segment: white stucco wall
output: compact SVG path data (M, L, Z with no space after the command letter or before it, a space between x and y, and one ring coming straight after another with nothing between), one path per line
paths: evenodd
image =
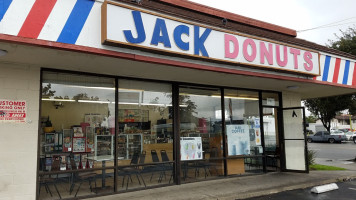
M0 200L10 200L17 199L22 200L31 199L35 199L36 189L37 146L38 134L39 99L40 73L40 68L26 65L5 64L0 62L0 99L17 100L25 100L27 103L27 123L11 123L0 122Z
M283 102L283 106L284 108L291 107L300 107L301 105L301 98L300 94L296 93L288 92L283 92L282 94Z
M291 170L305 170L305 145L303 127L303 118L302 113L300 109L295 109L291 110L283 110L284 130L284 135L285 139L302 139L300 140L285 140L286 167L286 169ZM294 107L301 107L301 98L299 94L290 92L283 92L283 108Z

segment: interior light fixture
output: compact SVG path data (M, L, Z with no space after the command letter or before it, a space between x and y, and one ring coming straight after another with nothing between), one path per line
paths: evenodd
M66 87L82 88L89 89L93 89L108 90L115 90L115 88L109 87L101 87L87 86L72 85L70 85Z
M131 2L136 2L137 4L141 4L142 2L142 0L131 0Z
M227 18L223 18L222 20L222 24L225 25L226 25L228 21Z
M229 96L224 96L224 98L236 99L241 100L259 100L259 98L255 97L243 97ZM218 95L214 95L211 97L220 98L222 97Z
M42 98L42 101L56 101L71 102L75 102L75 100L67 99L52 99Z
M297 86L293 85L295 86L287 86L287 89L291 90L295 90L300 88L301 87Z
M0 49L0 57L3 56L7 55L8 52L5 50Z
M108 104L112 102L108 101L100 101L86 100L78 100L78 102L83 103L98 103L103 104L105 103Z
M154 106L165 107L169 107L173 105L171 104L161 104L145 103L140 103L124 102L119 102L119 105L135 105L146 106L144 105L149 106ZM188 107L188 105L180 104L182 105L178 105L181 107Z

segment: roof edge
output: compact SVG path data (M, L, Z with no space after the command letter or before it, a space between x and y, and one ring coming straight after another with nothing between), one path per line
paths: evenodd
M227 19L240 23L260 28L280 33L290 36L296 37L298 35L297 34L296 30L269 23L254 19L250 18L244 16L229 12L218 9L204 5L186 0L159 0L159 1L192 10Z

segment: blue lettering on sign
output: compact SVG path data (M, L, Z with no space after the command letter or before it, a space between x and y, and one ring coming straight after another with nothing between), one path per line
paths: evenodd
M129 43L133 43L135 44L144 42L146 40L146 36L144 28L142 19L141 12L137 11L132 11L132 14L134 19L135 25L137 32L137 38L134 38L132 34L131 30L125 30L123 31L126 39Z
M194 26L194 53L195 55L199 55L199 52L201 52L203 56L209 57L209 56L204 45L204 43L209 35L211 31L211 29L206 28L206 29L202 35L200 37L199 29L200 31L200 27L198 26Z
M239 126L236 127L236 125L234 129L232 129L232 133L243 133L246 131L243 129Z
M156 45L158 45L158 43L163 43L165 47L170 48L171 48L171 44L169 38L167 29L165 21L162 19L157 18L153 33L152 37L151 44Z
M132 14L137 34L137 37L134 37L131 30L125 30L123 31L125 38L127 42L135 44L142 43L146 40L146 34L141 14L141 12L137 11L132 11ZM158 43L162 43L166 48L171 48L171 44L167 28L166 23L164 19L157 18L156 21L151 40L151 45L158 45ZM204 32L200 35L200 26L194 26L194 54L199 56L201 52L201 56L210 57L206 49L204 44L210 34L212 30L207 28L206 28ZM173 36L176 46L181 49L185 51L189 51L190 47L189 42L184 42L182 39L182 35L185 34L189 37L190 35L190 28L185 25L179 25L175 27L173 32Z
M188 51L189 49L189 42L183 42L181 38L182 34L187 34L185 35L189 36L189 27L185 25L178 25L174 30L174 40L177 46L181 49L185 51Z

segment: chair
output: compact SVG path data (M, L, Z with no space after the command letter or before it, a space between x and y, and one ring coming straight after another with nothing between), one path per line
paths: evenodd
M141 171L137 165L140 164L144 164L145 161L146 151L142 151L140 155L138 151L135 151L129 164L133 166L127 167L119 168L118 176L123 176L122 188L124 186L125 182L125 177L127 177L126 184L126 191L128 188L129 179L133 183L131 175L136 175L138 181L141 186L140 176L145 188L146 186L146 185L140 171Z
M171 176L169 182L170 183L173 177L173 167L172 163L167 163L162 165L165 171L171 171ZM162 162L168 162L170 161L168 156L166 150L161 150L160 152L161 154Z
M151 152L152 162L156 164L152 165L146 166L142 169L141 173L151 173L151 176L150 181L152 181L153 175L154 173L159 172L160 172L160 175L158 179L159 184L162 180L163 176L165 176L164 169L164 168L160 162L156 150L151 150Z
M266 155L266 165L271 167L275 168L276 172L277 171L279 166L278 165L278 161L280 158L280 151L279 147L276 147L275 151L271 152L271 153Z
M195 177L199 176L200 170L201 169L205 170L204 171L204 176L205 178L213 173L211 171L211 168L214 168L214 170L218 175L218 171L216 167L216 163L210 161L213 160L216 158L218 158L218 151L216 147L212 147L210 151L210 156L208 160L206 160L196 161L192 167L193 168L195 168Z
M79 183L79 185L75 194L75 198L76 197L81 187L81 186L84 182L88 182L89 184L90 191L93 192L92 182L94 181L95 187L96 189L96 179L97 173L93 172L75 172L73 175L72 183L70 187L69 193L71 194L75 187L76 183ZM70 160L72 168L75 169L75 163L73 159Z
M40 175L39 178L39 195L41 191L41 187L44 186L46 190L46 192L50 194L51 197L53 197L52 193L50 189L49 185L53 185L56 190L57 193L60 199L61 199L61 196L56 185L56 183L58 179L58 174L53 177L53 175ZM58 160L54 159L51 166L51 170L54 171L58 171L59 169L60 164L60 160Z

